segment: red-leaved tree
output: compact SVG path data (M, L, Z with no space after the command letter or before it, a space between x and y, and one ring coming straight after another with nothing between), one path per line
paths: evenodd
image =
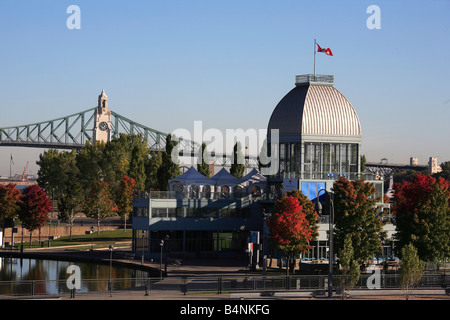
M312 239L313 232L309 227L309 223L297 197L284 195L285 196L276 202L273 214L267 222L271 233L271 237L278 249L282 250L288 257L293 254L306 253L311 249L309 244ZM289 269L289 264L287 267L287 274Z
M33 185L24 189L20 198L21 200L19 212L19 218L22 222L24 227L30 231L30 246L31 248L32 234L33 231L42 227L48 219L48 213L52 208L52 202L48 198L47 194L37 185Z
M412 180L394 184L394 201L393 212L395 216L396 233L395 238L397 242L396 248L400 251L405 246L411 243L417 248L418 254L421 260L428 261L444 260L450 256L450 182L441 178L436 179L432 177L418 174Z

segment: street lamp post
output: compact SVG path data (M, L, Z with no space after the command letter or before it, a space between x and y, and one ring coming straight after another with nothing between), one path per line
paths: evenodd
M160 253L160 278L162 281L162 256L163 252L164 240L161 240L160 243L161 250Z
M161 239L160 244L161 249L160 256L160 278L162 281L162 261L163 253L163 249L165 242L166 241L170 238L168 237L170 236L166 235L165 239Z
M145 246L144 244L144 240L146 233L146 232L144 229L142 232L142 244L141 242L142 248L142 258L141 263L143 266L144 262L144 250Z
M93 236L95 229L93 225L91 228L91 251L93 251Z
M108 284L110 293L110 296L112 296L112 265L112 258L113 246L112 243L109 247L110 255L110 261L109 276L109 280Z
M319 196L320 192L323 191L329 196L330 201L329 224L329 260L328 283L328 297L331 298L332 296L332 289L333 267L333 255L334 257L333 248L333 227L334 211L333 194L329 192L324 189L321 189L317 197L317 205L319 213L320 215L322 211L322 204L320 203Z

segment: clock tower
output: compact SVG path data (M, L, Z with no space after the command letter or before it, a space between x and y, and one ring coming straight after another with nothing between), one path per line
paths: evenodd
M93 141L98 141L109 142L111 138L111 112L108 108L108 98L103 89L98 98L98 106L95 111L94 118L95 118L94 122Z

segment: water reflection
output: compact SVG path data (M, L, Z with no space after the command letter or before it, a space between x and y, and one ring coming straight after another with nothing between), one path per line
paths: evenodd
M22 258L0 257L0 281L2 281L0 288L0 294L56 294L68 291L66 281L71 274L66 272L69 265L76 265L80 268L81 274L81 290L76 290L80 292L107 290L110 273L110 264L99 264L83 262L76 262L49 260L45 260ZM136 278L146 278L151 276L148 272L120 266L112 265L111 272L111 276L114 289L131 288L143 285L142 281L136 281Z

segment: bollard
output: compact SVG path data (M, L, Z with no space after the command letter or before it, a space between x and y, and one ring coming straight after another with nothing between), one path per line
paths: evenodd
M222 294L222 277L220 277L219 276L218 281L217 288L218 286L217 294Z
M182 281L181 288L181 292L184 294L182 295L186 295L187 291L187 280L185 276L183 276Z

